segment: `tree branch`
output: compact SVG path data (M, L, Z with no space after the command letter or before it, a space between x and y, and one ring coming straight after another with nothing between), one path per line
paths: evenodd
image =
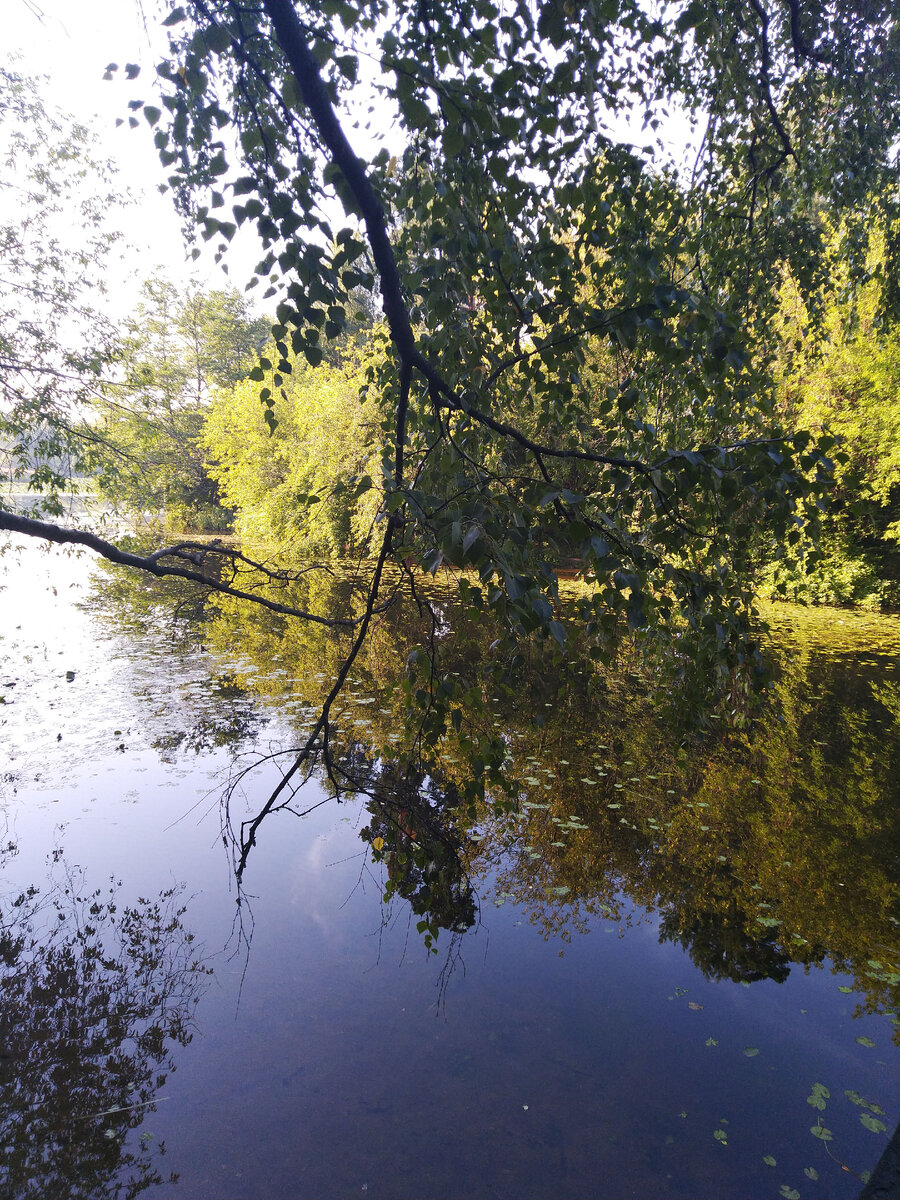
M161 577L175 577L198 583L215 592L250 601L275 613L299 618L331 628L353 629L364 620L364 616L356 618L328 618L288 605L279 603L257 593L251 592L214 580L198 569L168 564L160 560L168 557L187 559L186 548L196 549L197 553L191 560L201 566L204 557L215 554L223 561L241 560L251 562L238 552L219 545L205 545L198 543L182 543L177 546L161 549L147 556L136 555L123 550L95 534L79 529L70 529L0 509L0 530L22 534L56 544L86 547L112 563L130 567ZM259 563L251 564L274 578L278 577Z
M751 6L759 18L761 27L761 42L762 60L760 78L765 103L778 136L782 143L786 155L797 159L792 143L777 111L771 92L771 55L768 37L769 18L759 0L750 0Z

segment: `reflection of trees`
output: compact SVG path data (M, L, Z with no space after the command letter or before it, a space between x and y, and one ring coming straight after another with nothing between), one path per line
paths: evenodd
M461 627L444 595L442 624L455 632L441 651L446 675L459 689L458 717L429 742L406 725L410 704L407 652L427 639L421 612L396 605L378 616L329 729L330 771L319 757L305 772L333 795L367 789L376 799L367 838L385 840L379 855L394 893L407 896L424 919L430 903L435 926L451 927L468 902L459 881L492 878L492 886L521 906L547 937L588 930L598 915L622 920L629 904L660 914L662 936L676 939L715 979L783 979L793 963L817 964L827 955L839 969L855 974L871 1011L881 1011L897 1002L896 950L900 918L900 746L895 731L897 687L880 668L870 680L858 665L876 638L896 652L896 637L889 622L850 616L792 612L771 646L775 672L768 702L750 723L709 718L703 736L689 735L683 715L674 723L656 700L665 680L645 673L624 651L614 666L598 665L572 647L565 665L552 645L521 647L519 690L504 687L502 654L479 625ZM343 660L347 637L334 629L299 627L219 597L209 609L202 639L225 657L241 656L252 666L235 670L234 683L246 695L290 702L299 738L305 735ZM498 742L509 753L505 769L520 804L514 814L471 802L470 782ZM294 586L290 602L348 614L355 606L352 578L315 574ZM440 848L424 858L426 874L408 849L397 813L417 812L412 828ZM476 701L470 695L490 660L494 685ZM289 790L284 808L297 807Z
M463 848L466 840L457 827L459 798L453 785L445 786L419 772L402 772L396 763L379 763L366 780L358 780L371 797L368 805L371 821L361 832L361 837L376 848L377 859L385 863L388 876L388 893L398 895L408 902L414 915L421 917L431 926L460 933L475 925L477 914L475 894L464 864Z
M165 1148L150 1137L127 1136L140 1126L173 1068L171 1048L191 1041L191 1019L207 973L197 959L174 887L157 898L120 906L117 883L92 892L70 871L43 895L34 888L0 901L0 1133L4 1150L0 1172L0 1192L11 1200L92 1200L133 1197L164 1181L157 1162Z
M253 740L266 721L255 696L250 696L232 671L225 671L219 677L204 678L201 697L196 686L196 654L203 649L206 624L215 615L214 598L193 584L177 579L154 580L108 564L100 564L83 606L110 632L139 644L139 653L125 653L120 678L129 676L134 694L145 698L141 714L141 726L151 745L166 762L179 752L205 753L218 748L238 748ZM148 664L169 676L174 685L165 690L147 688L143 673Z
M734 903L722 912L716 910L688 915L673 908L662 912L659 929L660 939L674 942L687 950L691 959L707 978L714 980L730 980L734 982L754 982L769 978L781 983L789 976L792 959L779 945L776 935L770 932L763 935L751 931L749 918Z
M183 718L175 728L170 727L171 709L167 710L168 720L160 720L157 730L150 726L151 745L166 762L179 752L208 753L219 748L240 748L253 740L267 720L259 711L257 702L227 674L210 680L202 709L183 708Z

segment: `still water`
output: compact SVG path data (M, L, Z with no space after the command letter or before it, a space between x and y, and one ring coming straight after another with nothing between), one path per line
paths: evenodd
M897 1007L900 996L900 624L893 618L781 608L772 614L772 701L750 729L693 739L672 735L624 666L615 677L583 670L560 682L535 665L527 712L498 699L494 718L523 773L521 812L482 820L458 835L466 871L447 883L404 875L402 847L391 835L371 800L332 801L314 779L296 797L301 816L277 812L261 828L239 891L228 831L257 811L280 772L278 757L241 771L293 744L334 673L340 651L320 632L305 641L294 627L105 571L87 557L26 549L0 557L0 1035L0 1195L60 1200L139 1196L193 1200L479 1200L858 1196L900 1119ZM382 771L400 728L393 698L404 660L397 629L384 626L354 678L341 724L356 758ZM441 927L431 953L416 926L424 912ZM460 761L448 750L443 766L450 786ZM485 650L455 639L459 659Z

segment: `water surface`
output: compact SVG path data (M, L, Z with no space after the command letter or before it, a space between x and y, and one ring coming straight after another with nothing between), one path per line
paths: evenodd
M0 1183L10 1197L183 1197L188 1200L294 1200L364 1196L415 1200L644 1197L857 1196L899 1119L897 1027L900 902L900 630L896 619L780 608L773 614L771 703L750 727L690 738L662 719L637 673L586 668L561 681L535 661L526 700L498 696L491 723L507 739L524 784L520 814L453 821L463 869L447 883L416 875L407 856L417 812L397 820L364 797L335 803L315 779L301 793L304 818L279 812L263 825L238 893L226 825L256 811L280 771L277 758L249 775L222 810L223 787L257 757L293 745L334 673L341 648L324 632L306 637L282 622L97 569L88 558L30 549L0 559L2 885ZM340 725L346 753L373 776L387 773L399 726L404 620L384 623L356 673ZM451 749L428 788L435 810L447 805L464 765ZM475 631L452 644L460 665L486 650ZM431 953L415 925L430 911L439 930Z

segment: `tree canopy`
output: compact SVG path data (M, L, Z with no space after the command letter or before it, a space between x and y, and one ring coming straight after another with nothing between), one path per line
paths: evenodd
M567 642L559 608L558 569L574 561L589 585L579 618L599 654L622 628L673 635L707 680L727 679L757 655L748 619L760 566L802 538L832 477L831 436L792 431L781 422L774 391L780 288L788 274L816 322L816 299L828 283L830 228L842 221L848 287L865 276L865 234L876 222L891 230L897 201L896 122L900 36L894 4L771 0L649 7L632 0L583 4L380 2L195 0L166 10L169 47L151 88L130 105L148 121L186 227L225 253L238 225L255 226L263 248L256 279L276 311L271 350L252 372L265 421L276 434L298 356L317 369L355 321L361 288L378 292L384 332L366 369L365 400L378 410L375 466L348 465L333 487L378 496L375 550L366 584L346 614L295 611L353 631L346 657L294 769L327 752L330 708L378 612L400 588L418 595L413 563L430 572L452 567L469 616L491 613L499 631L495 664L514 669L516 639L528 634ZM411 661L411 713L419 751L441 737L462 684L442 673L435 638ZM101 552L155 572L198 575L211 552L183 547L142 558L78 534ZM665 160L654 139L674 108L692 129L693 167ZM77 535L2 512L0 526L63 541ZM220 549L217 586L239 592L230 550ZM630 144L614 131L636 120L650 145ZM472 788L484 787L485 762L478 760ZM297 488L298 507L323 497Z
M240 383L257 364L261 348L268 339L268 320L251 316L246 300L236 290L203 292L194 286L183 292L161 277L152 277L144 282L141 300L122 330L116 366L123 377L104 389L103 402L96 406L103 451L98 453L98 485L102 495L134 516L146 513L182 528L224 530L230 525L230 513L222 507L218 486L206 469L201 438L204 417L215 394Z
M100 154L87 127L47 108L34 81L7 67L0 67L0 159L4 167L0 190L0 472L10 479L30 479L36 511L60 515L58 493L72 478L92 471L97 440L86 429L75 435L85 407L97 397L102 378L116 349L116 329L97 303L104 292L117 237L108 212L121 199L110 164ZM78 229L77 245L73 247L68 233Z

